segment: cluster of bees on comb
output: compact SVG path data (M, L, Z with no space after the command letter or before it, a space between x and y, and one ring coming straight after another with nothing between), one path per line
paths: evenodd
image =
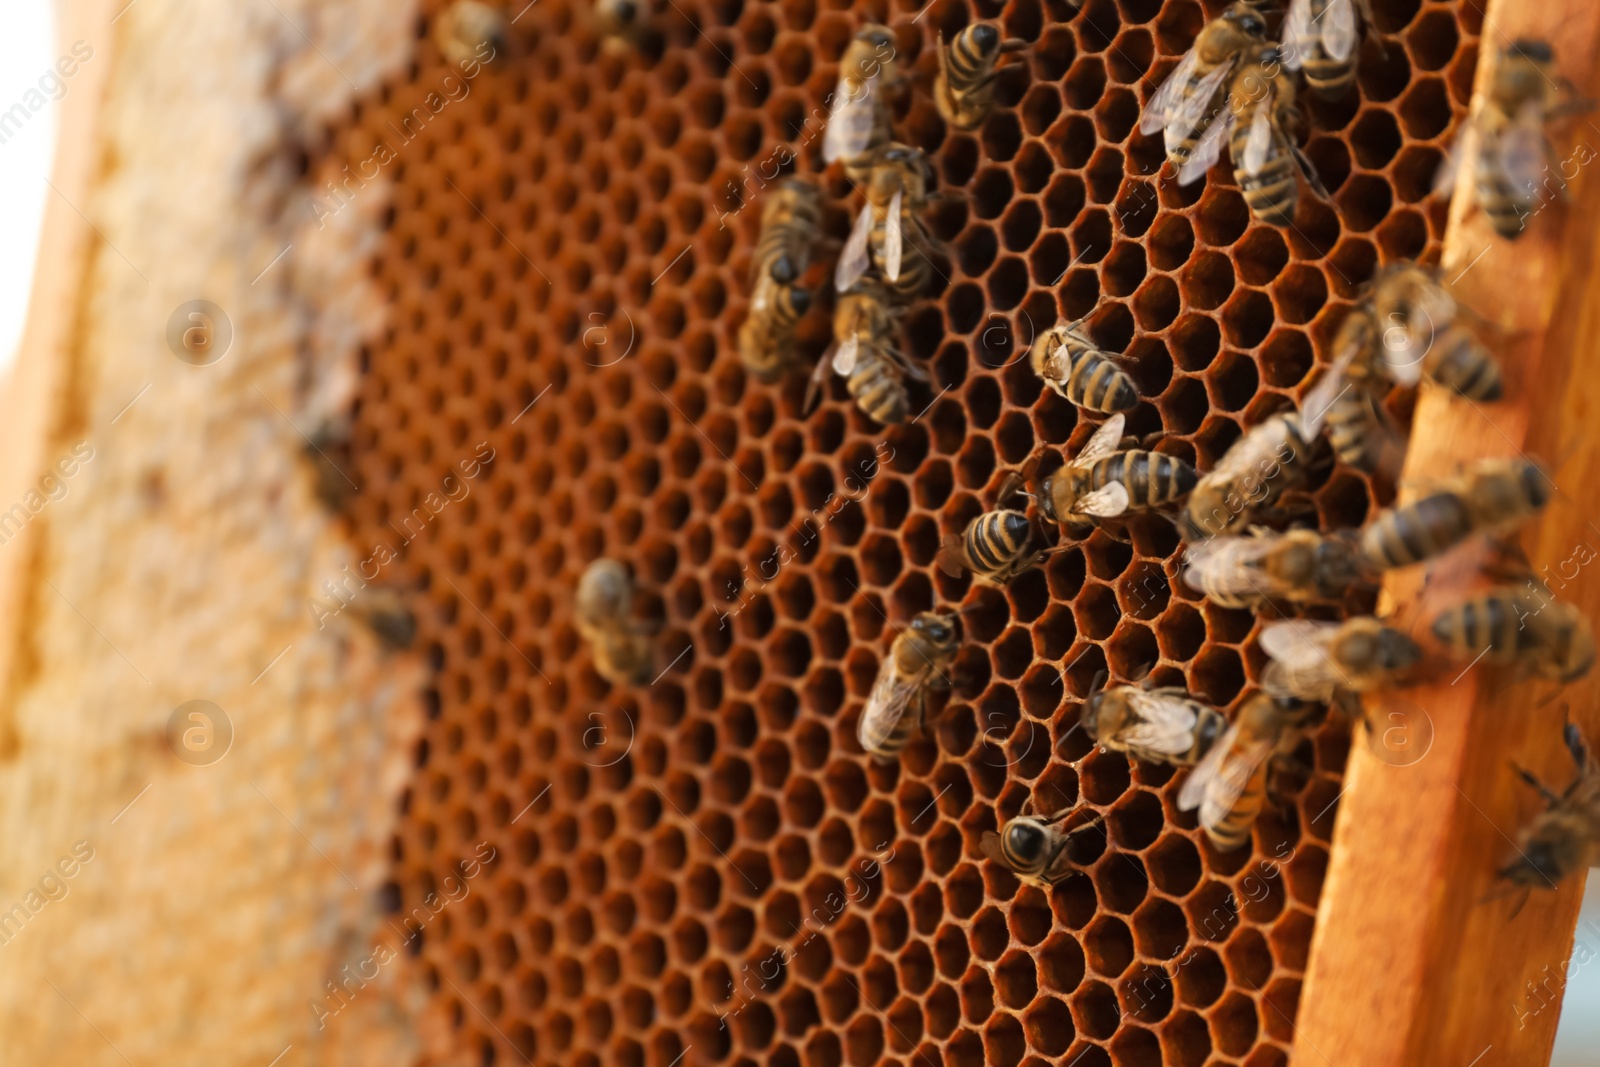
M1252 426L1209 471L1125 434L1128 414L1144 402L1123 356L1099 348L1083 320L1058 322L1032 340L1028 361L1045 386L1100 423L1056 472L1039 478L1037 455L1004 478L995 505L941 545L939 567L999 587L1065 549L1141 514L1172 523L1185 545L1177 578L1219 605L1275 615L1258 636L1268 666L1232 718L1181 688L1097 679L1081 705L1081 726L1101 748L1188 770L1178 797L1220 852L1243 848L1272 793L1274 773L1330 714L1359 720L1361 695L1388 692L1473 663L1564 686L1590 673L1597 654L1589 620L1554 596L1508 539L1558 495L1546 470L1528 457L1486 459L1372 517L1362 529L1311 529L1295 494L1336 461L1393 483L1408 443L1384 405L1391 389L1434 388L1470 404L1496 404L1508 390L1484 323L1457 301L1435 267L1396 261L1378 271L1336 335L1331 363L1295 407ZM766 189L749 277L750 309L737 334L738 357L752 378L767 385L804 372L799 322L832 304L833 344L811 370L805 407L837 376L862 412L885 427L913 418L915 390L931 376L903 351L896 335L904 308L926 295L942 255L922 216L942 193L925 152L895 139L891 102L911 82L897 63L893 29L869 23L846 46L822 144L823 167L838 167L862 200L843 246L822 239L825 197L818 181L792 173ZM1304 130L1299 94L1336 98L1353 90L1363 29L1372 23L1366 0L1236 2L1202 28L1189 52L1146 99L1139 130L1162 138L1172 176L1182 186L1204 180L1228 149L1233 178L1256 221L1291 228L1302 194L1329 198L1297 139ZM1538 212L1550 158L1549 125L1588 106L1557 73L1549 45L1523 39L1499 52L1488 90L1437 180L1440 193L1453 191L1460 168L1470 168L1472 196L1499 236L1514 241ZM962 610L923 610L893 637L860 717L856 737L866 755L890 761L926 723L930 694L955 688ZM1560 795L1521 771L1550 806L1521 835L1520 858L1499 873L1515 886L1554 885L1600 851L1600 773L1576 728L1564 735L1580 773ZM1388 619L1342 610L1356 593L1374 591L1386 571L1421 565L1480 537L1502 549L1503 583L1435 611L1427 626L1433 650ZM630 615L631 581L620 563L597 560L579 588L580 619L600 673L617 685L642 685L653 663L652 634ZM993 111L996 70L1028 43L1008 38L998 22L975 22L939 45L934 105L950 127L977 129ZM1049 887L1077 870L1075 841L1101 818L1086 808L1037 813L1030 806L981 839L982 852L1024 881ZM831 286L806 283L821 252L838 249Z

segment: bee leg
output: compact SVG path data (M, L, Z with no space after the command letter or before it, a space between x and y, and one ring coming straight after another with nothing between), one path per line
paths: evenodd
M1563 730L1564 741L1573 759L1580 776L1588 769L1590 761L1589 752L1586 742L1576 725L1567 720ZM1568 794L1573 790L1569 787Z
M1523 780L1537 791L1543 800L1552 808L1560 803L1561 798L1530 771L1513 762L1511 765L1516 772Z
M1499 582L1520 582L1531 577L1534 573L1530 560L1519 542L1512 538L1489 538L1490 555L1481 568L1485 575Z

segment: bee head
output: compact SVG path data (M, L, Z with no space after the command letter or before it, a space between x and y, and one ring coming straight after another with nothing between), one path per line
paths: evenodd
M892 32L885 26L878 24L870 24L865 26L855 34L855 39L874 46L879 49L893 45L894 39Z
M1048 842L1048 836L1045 831L1034 819L1027 817L1019 817L1011 821L1005 829L1004 840L1004 850L1006 854L1025 864L1031 864L1041 860Z
M1412 667L1422 659L1421 648L1403 632L1384 626L1374 636L1361 636L1370 643L1367 655L1376 659L1376 665L1386 670L1397 671Z
M1536 888L1553 888L1564 876L1583 864L1583 847L1580 838L1564 821L1549 818L1536 824L1530 837L1521 844L1517 861L1500 870L1500 876L1518 885Z
M791 284L795 279L795 271L793 262L787 254L780 254L770 263L769 274L773 281L782 285Z
M1316 573L1316 550L1314 546L1298 541L1294 541L1284 545L1279 561L1283 579L1298 585L1310 581Z
M618 23L624 25L630 25L638 19L638 8L634 0L611 0L609 10L613 19Z
M987 22L980 22L973 27L971 35L972 43L985 55L992 54L998 50L1000 43L1000 36L994 25Z
M1225 12L1223 17L1243 33L1255 38L1265 38L1267 28L1264 18L1258 13L1244 4L1236 3Z
M916 616L911 623L911 629L937 646L947 646L955 640L956 634L952 618L932 612L923 612Z
M1046 519L1052 522L1061 522L1055 507L1053 489L1056 476L1052 475L1042 480L1036 498L1040 513Z

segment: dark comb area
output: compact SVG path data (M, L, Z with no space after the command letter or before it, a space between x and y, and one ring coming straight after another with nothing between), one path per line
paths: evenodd
M441 5L428 0L411 69L332 130L312 169L332 175L392 143L392 208L371 270L390 317L366 351L352 446L362 492L349 507L358 545L410 543L385 577L414 586L419 648L433 670L428 721L403 798L388 904L408 911L486 841L498 857L414 942L413 977L429 997L428 1062L803 1067L1286 1064L1349 743L1344 726L1326 725L1300 754L1309 768L1257 822L1252 850L1220 855L1176 804L1175 772L1093 750L1077 710L1099 670L1127 682L1147 669L1230 712L1262 668L1252 613L1218 608L1173 579L1179 538L1155 515L1096 533L1000 591L949 577L934 562L941 539L993 504L1003 475L1039 453L1049 474L1090 432L1073 406L1042 386L1025 359L1034 332L1085 315L1100 346L1129 355L1143 399L1128 429L1209 470L1244 428L1291 404L1327 360L1338 320L1379 265L1439 257L1445 209L1426 194L1471 91L1481 15L1471 3L1384 2L1363 47L1357 93L1340 102L1307 101L1307 149L1334 203L1304 193L1294 229L1253 222L1225 162L1188 189L1161 178L1161 141L1136 132L1142 105L1222 4L1151 0L910 4L665 0L639 51L604 47L584 2L539 0L511 25L509 46L406 143L395 130L454 73L429 36ZM803 415L804 375L767 387L745 374L735 351L759 217L760 181L790 152L796 174L819 174L823 109L847 41L869 19L894 25L900 58L920 74L895 120L898 138L929 151L942 188L959 196L929 211L943 278L903 319L906 350L933 378L911 390L916 420L884 432L830 379L818 409ZM933 606L966 607L957 689L894 764L865 758L854 728L895 628ZM600 679L574 624L572 596L584 567L602 555L628 563L661 625L656 682L624 691ZM979 840L1032 797L1043 813L1080 803L1105 813L1106 841L1078 876L1043 894L982 857ZM935 41L980 17L1032 45L1003 67L993 117L971 134L946 130L931 97ZM1365 476L1339 466L1312 484L1322 528L1359 525L1383 501ZM826 178L829 234L842 238L860 202L837 169ZM808 358L827 347L826 299L802 329ZM452 471L467 490L431 507Z

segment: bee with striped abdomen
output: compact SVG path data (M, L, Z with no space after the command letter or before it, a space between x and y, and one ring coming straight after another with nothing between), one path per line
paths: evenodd
M1325 534L1303 529L1277 533L1255 527L1249 536L1221 536L1193 543L1187 547L1183 577L1186 583L1215 603L1230 608L1256 608L1278 599L1292 603L1339 598L1366 573L1351 537L1344 534Z
M1232 77L1225 111L1210 124L1188 160L1178 171L1178 182L1185 185L1201 179L1220 156L1223 143L1229 143L1235 178L1253 217L1277 226L1291 225L1299 198L1298 175L1302 174L1319 197L1328 198L1315 170L1290 135L1301 122L1294 82L1283 66L1279 50L1273 46L1258 47Z
M1199 809L1199 823L1218 851L1231 851L1248 844L1252 828L1267 799L1269 767L1274 758L1289 757L1313 725L1320 709L1315 704L1257 693L1245 701L1232 724L1191 773L1178 796L1179 810Z
M1481 105L1470 115L1451 154L1436 180L1436 191L1449 194L1462 161L1471 160L1476 200L1500 236L1513 240L1525 230L1527 220L1554 196L1566 197L1567 179L1564 166L1558 168L1559 176L1551 174L1552 150L1545 128L1551 119L1592 109L1595 102L1576 98L1570 82L1555 70L1553 48L1544 40L1522 39L1509 44L1499 56ZM1557 187L1548 189L1553 177Z
M480 63L489 62L507 46L507 23L501 11L477 0L457 0L439 15L434 30L434 39L441 52L448 61L459 66L474 62Z
M1600 861L1600 772L1578 728L1568 721L1562 736L1577 769L1573 781L1558 795L1527 770L1517 767L1518 775L1537 790L1548 806L1519 835L1517 846L1519 858L1498 872L1499 876L1517 886L1528 888L1553 888L1568 876L1585 871Z
M904 422L910 412L905 380L908 376L924 382L927 378L926 372L910 363L900 351L893 338L894 315L887 302L886 291L875 279L865 278L849 291L840 295L835 308L834 323L835 344L820 360L812 379L805 405L809 409L828 369L847 379L847 387L862 412L884 425Z
M1057 393L1076 405L1095 412L1109 413L1131 410L1140 401L1134 382L1119 368L1110 355L1101 350L1086 333L1086 319L1071 323L1061 321L1035 339L1029 353L1032 366L1041 379Z
M1087 734L1103 749L1125 752L1145 762L1188 767L1201 760L1227 726L1224 716L1214 708L1192 698L1179 687L1154 688L1129 685L1102 687L1103 672L1083 705L1082 723Z
M1494 666L1510 666L1530 675L1565 684L1581 678L1592 669L1596 656L1595 636L1587 619L1571 604L1554 601L1542 584L1531 580L1526 586L1504 585L1473 597L1442 613L1432 624L1432 632L1456 660L1480 660Z
M933 173L924 151L894 142L877 151L863 190L865 201L835 268L835 290L842 293L852 288L872 265L895 296L903 303L916 299L925 288L934 270L928 252L933 243L918 215L927 206Z
M1252 53L1264 44L1267 25L1261 14L1245 3L1235 3L1203 27L1192 48L1147 103L1140 119L1140 132L1147 136L1162 132L1169 161L1177 168L1188 163L1201 137L1226 104L1220 98L1240 57Z
M1461 396L1480 401L1498 401L1504 393L1500 365L1462 320L1464 312L1438 278L1437 271L1414 263L1397 263L1383 269L1375 279L1367 301L1381 332L1378 367L1396 383L1407 386L1416 384L1423 376Z
M822 217L821 193L813 183L790 177L779 184L763 205L760 232L752 265L753 295L749 312L737 335L742 363L759 381L773 382L796 363L795 332L798 323L812 305L812 293L799 284L809 265Z
M1357 616L1338 623L1296 619L1272 623L1262 630L1260 643L1270 660L1262 674L1262 688L1272 696L1328 703L1345 693L1364 692L1402 682L1422 659L1421 650L1407 635L1371 616Z
M1054 550L1034 548L1035 527L1024 511L998 508L970 520L963 534L950 534L945 538L938 556L939 567L954 578L970 570L978 582L1001 586L1016 576L1041 564ZM1022 489L1022 479L1018 474L1007 475L997 498L997 505Z
M888 657L884 660L858 723L857 736L864 750L880 760L892 760L915 731L924 727L927 691L952 687L949 673L960 644L956 616L922 611L892 642Z
M1361 547L1364 558L1374 566L1385 569L1403 567L1434 557L1476 533L1504 534L1538 513L1550 499L1552 484L1538 464L1528 460L1499 458L1482 461L1426 496L1380 512L1361 533Z
M1043 817L1032 814L1033 806L1031 796L1019 815L1007 821L999 833L987 830L980 839L980 848L988 858L1008 868L1020 881L1046 890L1081 868L1083 862L1080 842L1100 835L1093 827L1103 819L1100 813L1084 807L1062 811Z
M841 162L852 183L861 185L876 150L892 140L889 98L900 88L901 80L892 31L880 24L867 24L856 32L840 61L839 72L823 137L823 158L825 163Z
M1248 431L1229 448L1215 468L1200 477L1178 521L1179 531L1184 540L1192 543L1252 525L1260 514L1272 509L1285 491L1303 485L1316 458L1315 445L1334 398L1343 390L1347 358L1342 358L1304 397L1300 411L1277 413Z
M1016 39L1003 39L999 23L981 20L959 31L947 44L941 32L938 47L939 74L935 85L934 98L939 113L949 124L958 129L972 129L982 124L992 109L994 84L998 64L1003 55L1027 49L1027 42Z
M635 586L625 567L614 560L600 559L590 564L580 579L575 600L575 616L578 629L591 645L596 672L614 685L642 684L650 679L653 662L651 628L633 616Z
M1404 459L1406 439L1382 405L1389 382L1375 366L1378 337L1377 325L1368 306L1358 305L1347 314L1334 341L1334 352L1348 355L1346 388L1331 401L1326 417L1328 439L1337 457L1346 464L1369 473L1380 473L1388 480L1397 475Z
M1198 478L1194 468L1180 458L1151 451L1137 450L1120 451L1125 420L1120 412L1112 415L1091 437L1077 456L1062 470L1042 481L1038 497L1040 512L1047 519L1082 531L1092 525L1094 519L1116 517L1132 509L1153 509L1174 502L1193 489Z
M1310 90L1321 98L1334 99L1344 96L1355 83L1360 42L1359 25L1372 26L1372 16L1369 0L1292 0L1284 23L1283 36L1285 63L1290 70L1302 70Z

